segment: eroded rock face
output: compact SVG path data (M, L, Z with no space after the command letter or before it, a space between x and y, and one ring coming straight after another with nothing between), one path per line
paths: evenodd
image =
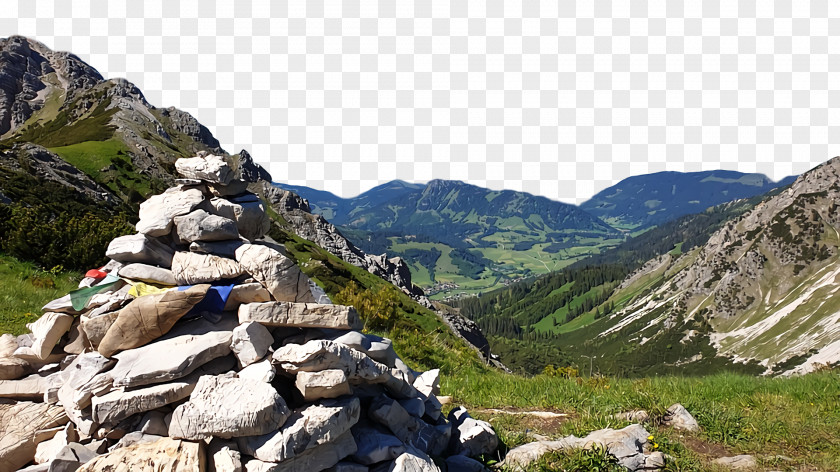
M286 421L290 413L285 401L269 384L255 380L231 377L211 376L202 376L187 402L174 410L168 436L187 439L203 439L211 436L225 438L262 435L277 429Z

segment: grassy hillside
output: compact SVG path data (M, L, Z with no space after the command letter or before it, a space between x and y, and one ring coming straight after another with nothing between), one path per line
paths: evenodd
M474 416L490 421L499 433L506 449L534 440L526 431L557 438L573 434L581 437L596 429L625 427L630 422L612 417L618 413L642 408L651 414L655 424L645 425L660 450L676 458L665 469L676 471L722 470L709 464L712 459L742 454L755 455L763 470L840 470L840 438L836 433L840 425L840 411L837 407L837 393L840 389L840 372L828 371L795 378L761 378L731 374L694 378L666 376L632 380L603 377L564 377L541 375L530 378L499 373L462 371L460 375L442 377L442 393L452 395L454 404L465 404ZM679 432L656 424L672 403L680 403L695 416L701 428L699 433ZM545 459L542 470L574 470L574 453ZM554 412L566 415L550 419L539 419L525 413L534 410ZM503 414L493 409L508 411Z

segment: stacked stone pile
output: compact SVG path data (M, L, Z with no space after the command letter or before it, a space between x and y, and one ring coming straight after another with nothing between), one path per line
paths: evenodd
M475 457L496 452L497 437L488 423L472 419L462 407L443 417L438 399L438 371L415 373L400 360L388 339L363 334L356 309L332 304L324 293L306 277L278 244L264 238L270 224L262 203L223 157L202 154L177 161L178 185L142 203L136 234L115 239L107 249L108 265L88 273L77 290L44 306L44 315L29 326L31 334L0 336L0 472L19 470L40 471L177 471L185 470L252 471L438 471L440 466L452 470L484 470Z

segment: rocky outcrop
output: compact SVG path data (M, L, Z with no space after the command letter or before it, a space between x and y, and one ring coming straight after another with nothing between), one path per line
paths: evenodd
M366 254L343 236L337 228L321 216L312 214L307 201L292 192L281 189L266 182L262 185L261 192L266 200L288 223L296 234L311 241L349 263L362 268L392 283L427 307L432 307L422 290L411 282L411 275L407 265L399 258L389 258L385 255L375 256Z
M204 219L181 218L198 210L209 212L227 205L208 205L211 200L228 200L224 175L235 175L225 159L214 159L212 168L201 155L177 166L190 178L141 205L140 234L118 238L109 247L109 253L129 264L111 263L102 268L108 277L47 304L48 312L31 325L32 335L0 337L0 359L6 359L0 395L13 403L0 405L0 470L15 470L35 460L50 470L203 470L209 463L217 470L282 471L367 470L369 465L386 470L438 470L429 457L490 455L498 442L489 424L469 418L463 409L449 421L440 414L439 372L415 373L399 359L389 339L360 333L361 320L354 307L331 304L321 296L315 304L317 288L279 246L258 238L245 243L234 218L234 230L227 236L234 244L203 244L196 253L186 235L198 230ZM141 283L141 279L156 278L157 285Z

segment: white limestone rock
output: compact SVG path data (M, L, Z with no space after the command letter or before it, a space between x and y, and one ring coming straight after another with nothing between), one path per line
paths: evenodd
M189 439L202 439L212 436L224 438L261 435L278 429L289 417L290 412L283 399L270 384L254 380L232 377L210 376L202 376L199 381L188 402L179 406L174 410L169 430L169 437Z
M185 215L174 217L174 223L176 227L178 237L182 242L189 243L196 241L214 241L239 240L239 233L235 221L227 218L209 213L202 209L197 209Z
M390 461L394 460L406 451L406 445L396 437L368 423L362 423L360 422L351 429L352 433L357 445L357 452L353 455L353 459L361 464L370 465L386 461Z
M235 251L242 245L247 243L247 241L242 239L234 239L236 240L216 241L195 241L190 244L189 249L192 252L203 254L211 254L232 259L235 258Z
M124 263L141 263L160 266L166 268L170 267L174 251L169 245L165 244L159 240L142 233L133 235L129 235L118 237L112 240L106 250L106 256L114 260Z
M272 364L270 359L267 359L257 362L246 367L239 371L237 375L239 378L243 378L257 380L263 382L270 383L274 378L276 374L275 368Z
M162 193L151 197L140 205L139 216L140 220L135 227L138 231L149 236L165 236L169 234L172 228L173 220L176 216L184 215L192 211L204 200L204 196L200 190L192 188L184 190L175 186Z
M130 446L118 448L109 453L98 456L82 466L77 472L134 471L198 472L204 470L206 460L203 442L192 442L169 438L162 438L154 442L134 444Z
M224 311L237 311L240 305L247 303L253 303L266 302L271 300L271 295L266 288L259 283L247 283L235 285L231 291L225 306Z
M407 450L397 458L388 470L388 472L440 472L440 470L429 456L422 451L409 446Z
M254 322L245 322L237 326L233 331L231 349L239 361L241 366L245 367L263 359L266 355L274 340L271 334L265 326Z
M172 272L177 285L190 285L215 282L227 279L235 279L245 272L240 264L231 259L208 254L201 254L190 252L180 251L175 253L172 259Z
M754 457L750 455L737 455L739 456L723 457L713 460L712 463L734 470L748 470L756 468L758 464Z
M67 314L52 312L47 312L34 322L26 325L33 335L33 342L31 348L35 354L40 359L46 359L52 351L58 341L63 335L69 331L73 321L73 317Z
M446 447L449 441L449 425L442 425L438 428L410 415L399 403L384 394L372 401L368 411L369 418L388 428L396 437L406 444L433 455L440 455Z
M488 454L495 452L498 446L498 438L491 425L487 422L471 418L464 407L460 407L451 411L448 418L452 426L452 433L450 445L453 454L475 457Z
M692 432L700 431L699 425L693 416L680 404L677 403L670 406L666 411L664 424L678 430L684 430Z
M106 374L113 380L114 387L134 387L163 382L180 378L189 374L199 367L214 359L230 354L230 343L232 336L232 330L236 325L235 320L225 316L219 323L215 324L202 319L179 323L168 333L156 341L141 347L121 352L113 356L119 361L114 368Z
M299 303L279 301L277 302L251 303L240 305L238 313L240 323L251 321L268 326L279 326L313 328L352 329L362 329L362 322L354 307L329 304Z
M340 343L357 350L363 352L375 360L391 368L396 367L397 355L393 348L391 340L373 335L366 335L356 331L349 331L331 339L335 342Z
M309 288L309 278L303 274L293 261L278 251L267 246L254 244L246 244L239 247L235 252L236 259L250 275L265 286L275 299L279 301L302 302L314 302L315 300Z
M285 462L317 446L330 443L346 433L358 422L361 408L358 397L325 400L294 411L279 431L273 432L259 436L239 437L238 442L240 451L266 462ZM334 463L346 456L336 458Z
M195 179L223 185L229 184L234 179L235 174L228 161L223 156L208 154L209 155L199 156L188 158L180 158L175 161L175 170L182 176L187 179Z
M40 435L36 432L65 425L69 421L62 407L43 403L19 402L14 404L0 403L0 470L7 471L17 470L33 460L39 443L52 437Z
M172 271L167 269L139 263L132 263L124 266L119 269L118 276L125 278L155 284L169 286L176 286L177 282Z
M42 464L53 460L65 446L73 442L78 442L79 438L78 434L75 429L73 423L68 423L52 438L37 445L34 460L36 464Z
M195 371L185 377L165 383L129 390L119 389L101 396L93 396L92 401L92 415L94 420L100 424L109 423L116 423L135 414L157 409L189 397L196 387L200 378L205 375L217 375L227 371L234 367L234 361L227 356L212 361L200 367Z
M295 385L307 402L325 398L334 398L353 393L344 371L337 369L328 369L323 371L313 372L298 372L296 376Z
M232 199L213 198L210 202L213 207L216 214L234 220L241 235L252 242L263 237L268 231L270 227L271 221L262 203L256 195L252 194L246 194Z
M351 433L347 432L332 441L320 444L302 453L282 462L269 462L256 459L249 461L246 465L247 472L287 472L322 471L334 466L340 461L356 452L356 445Z
M240 453L237 449L234 441L227 441L214 438L210 443L207 450L208 466L208 471L223 472L242 472L243 468Z

